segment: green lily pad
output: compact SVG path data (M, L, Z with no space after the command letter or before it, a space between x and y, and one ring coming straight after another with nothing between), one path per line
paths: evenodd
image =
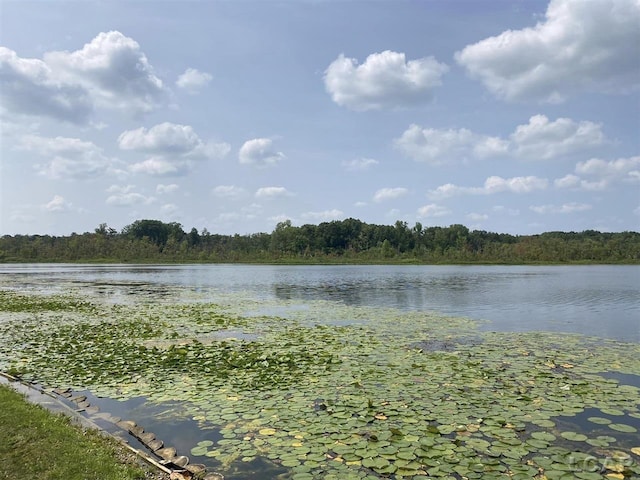
M617 431L627 433L633 433L638 432L636 428L630 425L623 424L617 423L612 423L607 426L610 428Z
M538 432L532 432L531 437L548 442L552 442L556 440L556 436L548 432L540 431L536 431Z
M204 456L206 455L208 450L206 446L196 446L190 450L190 454L193 456Z
M579 433L571 431L561 432L562 437L568 440L580 442L586 441L588 437L586 435Z
M601 425L607 425L611 423L613 423L609 419L601 417L589 417L587 420L593 423Z

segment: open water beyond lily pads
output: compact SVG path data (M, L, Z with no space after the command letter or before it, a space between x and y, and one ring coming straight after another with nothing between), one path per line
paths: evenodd
M96 409L86 411L100 421L114 416L134 420L183 454L230 479L395 478L561 478L634 478L640 475L640 319L640 266L513 267L496 266L404 266L94 265L1 265L0 270L0 369L46 386L69 388Z

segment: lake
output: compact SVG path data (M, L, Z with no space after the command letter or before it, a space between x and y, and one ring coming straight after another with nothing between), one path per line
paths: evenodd
M640 416L640 266L281 266L259 265L20 265L0 265L0 367L73 398L64 400L110 431L122 433L121 418L135 421L183 455L230 480L268 479L493 478L527 479L544 472L548 478L634 478L640 475L638 438ZM128 434L131 444L145 448Z
M258 265L58 265L26 264L22 265L0 265L0 286L52 291L63 291L83 285L88 293L96 293L119 301L137 294L142 295L150 289L156 293L167 287L182 287L210 294L211 301L215 301L217 295L227 293L244 293L259 299L280 299L301 302L324 300L352 305L396 308L411 311L431 311L489 321L480 328L501 331L529 331L534 330L575 333L640 343L640 266L382 266L280 266Z

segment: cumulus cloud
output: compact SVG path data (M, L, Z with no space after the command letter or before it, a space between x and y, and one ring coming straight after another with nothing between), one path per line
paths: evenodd
M44 137L36 135L25 135L20 140L18 148L24 150L33 151L49 159L47 162L36 166L38 173L52 179L83 179L94 178L109 173L115 173L114 160L105 156L101 148L90 142L76 138L62 137Z
M87 90L96 103L102 107L119 109L135 113L149 112L157 106L164 92L163 82L155 75L153 68L137 42L117 31L101 32L80 50L71 52L65 51L48 52L44 54L44 60L55 73L57 79L65 84L78 85Z
M433 89L441 84L441 78L448 70L448 66L437 61L432 57L428 57L407 61L404 53L388 51L370 54L363 64L359 65L356 59L346 57L342 54L328 66L325 72L324 81L326 89L335 103L353 110L360 111L390 108L407 107L430 101L433 95Z
M451 214L451 210L443 206L435 204L430 204L422 206L418 210L418 218L440 217L445 216Z
M239 160L241 164L260 166L261 167L274 165L287 157L283 153L278 151L274 148L272 140L268 138L256 138L245 142L239 150Z
M640 156L634 156L636 157L622 158L610 161L594 158L577 164L575 170L578 174L599 176L606 178L616 178L635 177L640 168Z
M43 116L78 124L88 123L96 108L116 110L135 115L151 111L162 102L166 91L161 80L157 76L137 42L117 31L101 33L79 50L45 52L43 59L21 58L15 51L0 46L0 96L3 105L11 114Z
M582 203L571 202L559 206L550 204L537 206L531 206L530 210L540 214L567 214L589 210L593 207L591 205Z
M381 202L402 197L408 193L408 189L401 187L391 188L383 188L376 191L373 197L373 202Z
M348 171L365 171L378 164L379 164L379 161L369 158L359 158L351 160L343 161L342 164L343 168Z
M491 176L486 179L482 187L468 187L458 186L450 183L442 185L428 192L429 198L445 198L458 195L487 195L505 192L520 194L529 193L538 190L543 190L547 188L549 180L533 176L505 178L498 176Z
M527 125L519 125L511 136L511 142L514 154L521 158L548 160L601 145L605 142L605 137L601 129L601 125L588 121L576 122L568 118L560 118L551 122L545 115L536 115L531 117Z
M151 157L143 161L135 163L129 166L129 171L133 173L143 174L147 175L160 177L167 176L184 176L190 171L190 164L185 161L170 160L160 157Z
M110 194L106 200L106 204L112 206L121 206L123 207L143 204L146 205L154 202L155 198L143 195L144 194L132 191L136 187L133 185L126 185L124 186L112 185L105 191Z
M291 196L292 194L285 187L277 186L271 186L267 187L260 187L255 193L256 198L270 198Z
M344 218L344 212L335 208L330 210L321 211L315 212L307 212L300 215L303 220L308 220L318 222L328 221L342 219Z
M600 146L606 141L600 125L587 121L577 122L568 118L561 118L551 121L544 115L533 115L527 124L518 125L513 133L506 139L476 133L466 129L443 129L423 128L413 123L399 138L394 140L395 146L407 156L414 160L434 165L462 162L471 159L479 159L509 156L525 160L551 160L571 155Z
M554 186L561 189L585 190L592 191L604 190L607 186L608 182L606 180L594 181L589 181L572 174L569 174L561 178L554 180Z
M414 160L436 165L448 162L458 161L469 156L473 150L474 145L482 141L479 136L466 129L452 130L442 130L427 128L423 128L413 123L400 137L394 141L396 146L406 155Z
M204 142L195 132L191 126L165 122L147 129L143 127L123 132L118 139L119 149L151 154L150 158L130 166L130 172L161 176L173 175L177 176L186 174L192 167L192 161L201 160L212 160L224 158L230 150L230 144L224 143Z
M175 124L169 122L165 122L154 126L148 130L143 127L133 130L126 131L121 134L118 139L119 147L124 150L134 150L153 153L184 154L192 152L200 146L202 142L191 126Z
M93 110L93 101L88 91L82 85L62 83L58 81L55 74L47 63L38 59L28 59L19 57L15 51L0 46L0 97L3 107L13 114L23 115L44 116L79 124L87 122Z
M63 196L59 195L54 195L53 199L49 202L43 205L43 209L48 212L57 213L62 213L66 212L71 211L73 207L72 203L65 200Z
M246 192L243 188L233 185L220 185L213 188L212 192L215 196L219 197L228 198L236 198L244 195Z
M216 144L203 142L191 126L165 122L154 126L147 130L143 127L123 132L118 139L119 147L124 150L131 150L159 155L176 156L187 159L196 159L203 158L214 159L223 157L230 151L230 146L225 143Z
M197 93L201 88L206 86L213 78L211 74L192 68L188 68L184 73L179 76L176 82L176 86L192 94Z
M509 30L466 47L455 55L456 61L468 70L471 76L480 80L494 95L509 100L539 100L551 102L559 102L572 93L580 91L615 93L628 92L637 88L640 71L640 58L637 54L637 46L640 42L640 3L636 0L603 0L593 1L573 0L552 0L548 5L545 20L531 27L520 30Z
M554 180L554 185L558 188L581 190L588 190L592 191L603 190L618 182L634 183L640 183L640 156L636 156L608 161L602 159L594 158L576 163L575 172L579 175L569 174L561 178Z

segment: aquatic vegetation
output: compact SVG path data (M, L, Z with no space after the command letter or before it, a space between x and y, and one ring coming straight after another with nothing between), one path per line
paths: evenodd
M195 461L226 472L228 478L242 478L242 471L272 468L274 477L295 479L326 478L515 478L631 478L640 474L638 463L640 416L640 388L603 376L608 370L632 375L640 371L640 345L564 334L479 332L471 320L429 314L311 302L304 309L288 308L292 305L239 302L209 303L195 294L172 301L124 305L93 302L91 309L78 312L74 305L4 291L3 298L36 306L28 309L13 308L0 314L0 368L48 385L87 389L99 396L125 399L144 396L152 404L179 400L204 432L216 431L216 440L195 437L189 453ZM260 314L278 307L283 316Z

